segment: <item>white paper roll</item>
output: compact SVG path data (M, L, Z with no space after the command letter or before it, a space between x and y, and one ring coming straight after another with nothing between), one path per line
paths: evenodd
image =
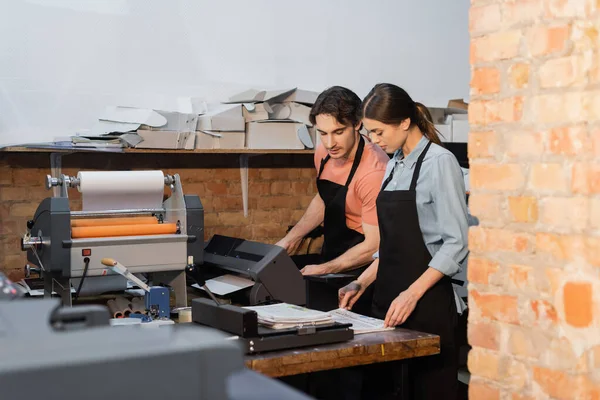
M164 175L162 171L83 171L78 173L79 185L78 189L82 194L83 211L121 210L130 209L150 209L162 207L164 188Z

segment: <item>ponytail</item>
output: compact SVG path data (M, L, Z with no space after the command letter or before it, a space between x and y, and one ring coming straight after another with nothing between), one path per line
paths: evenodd
M414 101L405 90L395 85L387 83L381 83L376 85L363 100L363 108L362 113L364 118L372 119L390 125L398 125L408 118L420 129L424 136L435 144L442 145L440 138L440 134L435 127L432 117L428 109L422 104Z
M439 132L435 127L431 114L427 108L421 103L415 101L416 113L416 121L414 121L421 131L425 137L434 143L438 145L442 146L442 143L440 139L441 134Z

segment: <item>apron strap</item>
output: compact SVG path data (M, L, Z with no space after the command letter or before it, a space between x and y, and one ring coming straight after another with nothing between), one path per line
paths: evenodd
M392 168L390 174L383 183L381 189L379 190L384 191L387 186L393 178L395 169L398 163L398 161L396 161L396 162Z
M427 152L432 142L430 141L420 155L416 163L415 171L414 171L409 190L415 190L417 180L419 176L421 165L425 155ZM392 168L390 174L383 183L380 190L384 190L393 178L396 167L400 161L396 161L396 162Z
M364 140L363 135L359 134L360 140L352 167L349 176L345 185L347 187L350 183L357 169L361 159L363 153L364 147ZM319 179L324 169L325 165L330 158L329 153L326 157L321 160L319 171L317 177Z
M419 176L422 163L424 158L432 143L433 142L429 141L425 148L419 156L419 157L416 163L415 170L413 174L409 191L414 191L416 188L417 181Z
M321 175L323 170L326 163L330 158L330 157L329 153L326 157L321 160L321 162L319 170L317 177L317 179L319 179Z
M365 144L365 142L363 137L359 132L359 144L355 156L351 170L346 183L345 186L348 187L353 178L354 175L360 163L364 148Z

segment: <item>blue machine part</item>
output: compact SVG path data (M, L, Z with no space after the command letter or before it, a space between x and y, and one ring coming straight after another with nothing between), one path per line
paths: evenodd
M156 318L170 318L170 293L168 288L159 286L155 287L150 287L149 291L145 294L145 306L148 311L150 315Z
M135 318L140 319L142 323L151 322L152 322L152 318L150 316L142 314L135 313L131 313L133 314L130 314L129 318Z

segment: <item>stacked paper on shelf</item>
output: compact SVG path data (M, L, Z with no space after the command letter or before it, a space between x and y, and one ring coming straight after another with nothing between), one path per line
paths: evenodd
M334 321L329 313L313 310L303 307L286 303L280 303L269 305L244 307L257 312L258 322L262 325L274 329L285 329L308 325L323 325L332 324Z

